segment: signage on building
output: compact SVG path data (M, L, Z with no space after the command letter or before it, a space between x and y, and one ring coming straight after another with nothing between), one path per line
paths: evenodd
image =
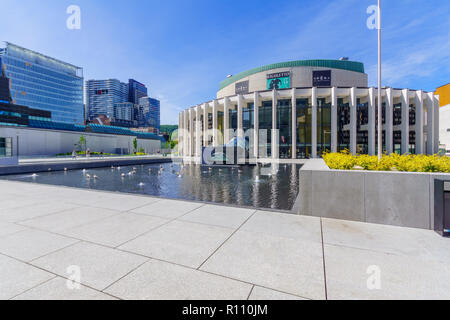
M318 71L313 71L313 87L330 87L331 85L331 70L322 70Z
M102 89L100 90L95 90L95 94L97 95L101 95L108 94L109 92L109 90L107 89Z
M267 88L268 90L279 89L286 89L290 88L290 72L280 72L278 73L268 74L267 77Z
M245 94L249 93L249 81L244 81L235 84L235 94Z

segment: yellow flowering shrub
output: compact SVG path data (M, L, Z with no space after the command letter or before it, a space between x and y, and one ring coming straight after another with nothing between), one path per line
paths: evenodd
M352 155L346 150L339 153L327 153L322 156L328 166L332 169L343 170L365 170L388 171L419 172L439 172L450 173L450 158L445 156L431 155L433 156L423 155L398 155L400 154L383 155L382 159L379 162L377 156L361 155Z

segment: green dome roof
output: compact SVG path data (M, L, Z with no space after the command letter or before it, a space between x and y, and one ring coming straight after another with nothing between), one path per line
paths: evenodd
M232 76L220 82L220 90L233 83L251 75L261 72L273 69L295 67L318 67L338 69L362 73L364 73L364 64L360 62L341 60L300 60L296 61L293 61L277 63L264 66L248 70Z

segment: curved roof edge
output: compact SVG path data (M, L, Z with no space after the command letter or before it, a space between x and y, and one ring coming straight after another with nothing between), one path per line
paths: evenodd
M252 69L239 73L228 78L220 82L219 90L220 90L233 83L241 79L254 74L265 71L273 69L281 68L298 67L320 67L338 69L357 72L361 73L365 73L364 68L364 64L360 62L353 61L337 60L323 60L319 59L317 60L301 60L285 62L277 63L264 66Z

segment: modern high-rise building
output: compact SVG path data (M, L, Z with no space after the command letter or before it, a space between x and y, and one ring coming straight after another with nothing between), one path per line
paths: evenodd
M160 126L160 101L147 96L148 91L145 85L131 78L128 83L123 83L115 79L109 79L107 80L90 80L85 82L86 109L87 119L91 121L102 115L110 119L113 125L132 128L133 127L151 127L159 130Z
M10 89L10 85L9 80L6 76L4 68L0 68L0 102L6 103L10 103L11 102Z
M88 120L92 120L100 115L105 115L110 118L114 117L114 110L113 108L115 104L128 102L128 83L123 83L116 79L108 79L106 80L90 80L86 81L85 86L87 117Z
M0 47L0 65L5 71L6 76L10 79L10 87L12 103L51 112L52 121L77 124L82 124L84 120L83 111L83 69L73 65L25 48L24 48L5 41L4 47Z
M37 109L30 108L26 106L16 105L11 100L9 79L6 76L4 69L0 74L0 126L29 126L30 120L47 121L51 121L51 112ZM0 154L1 157L1 151Z
M128 102L133 102L131 103L137 104L139 103L139 99L148 96L148 92L147 87L143 84L133 79L129 79L128 86L128 90L129 94L128 98Z
M135 119L135 114L138 109L138 105L136 105L130 102L123 103L118 103L114 105L113 110L113 115L111 119L111 125L116 126L127 127L129 128L137 126L137 122Z
M160 126L160 101L156 99L148 97L144 97L139 100L139 108L138 112L135 116L138 123L140 127L151 127L156 128L159 132Z

